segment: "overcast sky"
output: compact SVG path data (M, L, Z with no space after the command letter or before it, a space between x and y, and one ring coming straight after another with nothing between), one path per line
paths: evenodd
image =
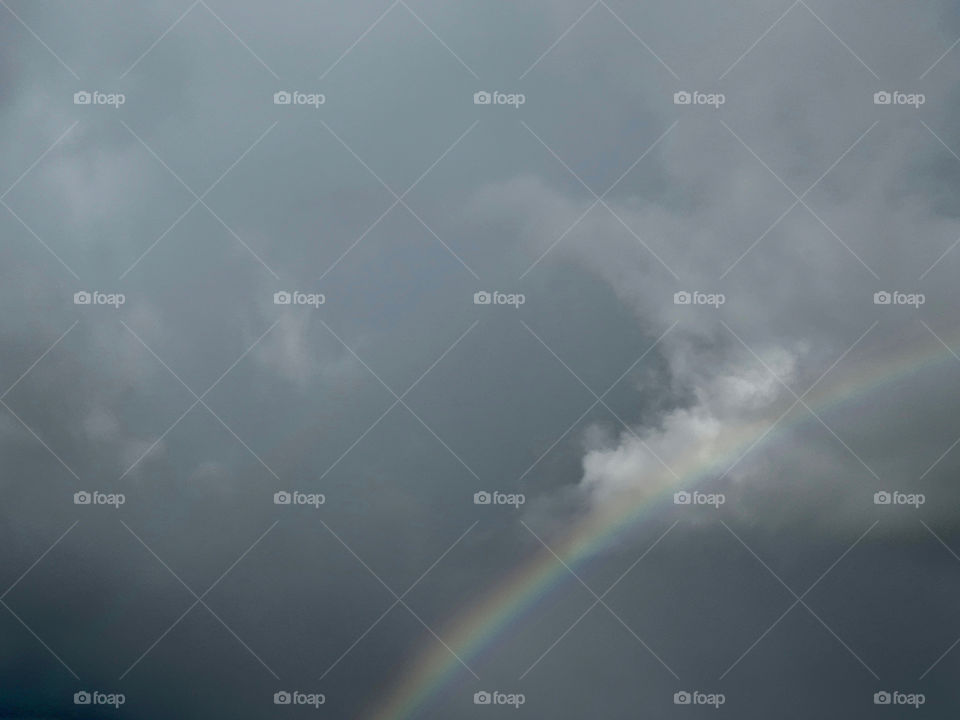
M249 0L0 0L0 491L0 713L3 717L250 718L275 717L388 718L781 717L957 716L960 624L960 324L960 124L958 2L619 0L260 2ZM476 492L502 493L476 505Z

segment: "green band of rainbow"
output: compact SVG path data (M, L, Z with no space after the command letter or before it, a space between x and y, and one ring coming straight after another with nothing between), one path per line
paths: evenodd
M610 546L656 505L665 501L676 488L690 488L726 468L754 445L768 442L784 430L812 417L808 412L796 412L793 421L781 423L772 433L770 421L745 424L725 430L709 447L692 454L673 468L681 481L669 476L664 478L661 491L598 516L587 517L560 541L551 541L552 548L570 567L575 569ZM481 600L453 618L439 634L447 645L467 662L476 657L552 589L572 577L564 566L545 549L509 574L501 584L486 594ZM804 401L819 413L864 396L876 389L933 364L956 360L951 351L932 337L929 342L913 353L899 356L893 361L862 366L827 388L817 388ZM365 716L374 720L405 720L439 691L463 668L458 661L440 642L432 641L425 647L408 672L403 675L383 702ZM950 344L957 344L953 334Z

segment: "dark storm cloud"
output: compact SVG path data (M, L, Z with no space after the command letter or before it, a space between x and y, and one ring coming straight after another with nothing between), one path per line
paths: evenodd
M326 714L355 717L378 702L452 629L451 620L542 549L520 520L554 544L571 524L624 503L664 494L630 533L577 573L600 595L677 519L681 522L522 681L518 679L596 598L571 576L512 626L516 630L465 664L420 716L485 717L490 709L470 703L474 690L493 686L526 692L522 717L685 713L672 697L681 688L726 692L722 716L865 714L879 688L927 693L926 717L947 717L957 705L946 682L957 658L950 654L918 681L960 633L950 603L957 575L955 512L957 377L955 303L958 173L954 52L939 58L960 33L954 3L861 6L671 3L483 3L454 8L432 2L317 7L294 3L9 3L3 27L3 177L2 354L3 541L4 638L0 706L10 715L82 715L71 694L84 687L125 693L124 717L263 717L280 688L326 693ZM669 505L670 491L686 483L663 468L704 464L707 489L726 493L723 510L691 514ZM525 492L522 511L473 506L474 491ZM874 506L874 491L925 492L923 508ZM74 506L77 490L125 494L123 508ZM881 290L925 293L921 309L874 305ZM277 490L325 494L322 508L275 506ZM78 290L124 293L121 308L73 305ZM77 90L125 93L122 107L73 105ZM525 93L521 108L471 103L479 90ZM523 307L473 305L478 290L525 294ZM923 107L874 105L875 91L924 93ZM277 290L325 294L321 307L274 305ZM272 104L279 89L326 95L320 107ZM723 107L674 105L674 92L724 93ZM674 305L681 290L725 294L722 307ZM786 411L770 438L754 448L733 441L754 427L752 440ZM812 412L796 401L826 370ZM797 598L805 600L751 647Z

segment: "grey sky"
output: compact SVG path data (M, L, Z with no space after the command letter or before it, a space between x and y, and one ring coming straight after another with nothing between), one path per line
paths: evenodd
M130 718L309 715L416 718L688 716L674 692L724 693L717 717L873 717L876 691L925 695L916 717L954 717L960 532L957 525L960 347L955 284L960 256L957 3L702 2L357 2L6 2L0 9L1 144L0 381L0 533L0 715L18 717L119 715ZM560 548L581 523L604 525L630 504L642 509L618 536L586 559L562 556L583 583L554 562L560 580L519 613L497 634L471 615L465 624L487 638L481 653L461 644L462 614L533 568L548 546ZM416 673L435 651L455 668L442 684L422 685ZM274 706L276 691L325 694L320 709ZM525 694L519 710L473 704L480 690ZM125 694L120 709L74 705L80 690ZM480 490L525 494L521 509L473 504ZM427 692L409 713L374 714L414 685ZM723 493L721 508L674 505L673 492ZM325 494L321 508L275 505L275 491ZM75 505L74 492L123 493L123 507ZM124 294L122 307L73 304L76 291ZM922 506L874 504L876 491L924 494ZM475 92L523 93L522 106L474 104ZM122 106L74 104L77 91L124 94ZM275 304L276 291L324 294L322 306ZM474 304L479 291L524 294L522 306ZM324 94L319 106L273 103L282 90ZM875 304L876 292L923 294L923 305ZM680 92L722 93L723 105L676 104ZM923 94L922 105L876 104L876 92ZM681 291L723 295L722 306L674 303ZM577 620L629 568L602 603Z

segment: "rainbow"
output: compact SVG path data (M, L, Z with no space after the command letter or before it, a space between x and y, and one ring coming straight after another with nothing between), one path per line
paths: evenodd
M677 488L689 488L727 468L754 445L766 442L779 433L771 431L771 421L745 424L724 430L721 437L705 451L693 454L673 467L680 480L664 474L659 491L630 502L624 502L612 511L588 516L559 541L551 540L551 548L573 570L613 545L648 512ZM449 621L439 634L465 663L476 657L538 603L550 591L572 577L550 552L542 550L509 574L502 583ZM933 365L958 360L943 344L931 336L929 342L910 355L899 355L892 361L861 366L830 387L816 388L804 401L818 413L863 397L883 386ZM443 689L462 668L456 657L440 643L433 641L423 648L408 671L401 676L384 700L364 715L372 720L402 720L410 717ZM778 432L813 417L801 407L794 408L795 420L778 425ZM951 334L950 345L960 341L960 335Z

